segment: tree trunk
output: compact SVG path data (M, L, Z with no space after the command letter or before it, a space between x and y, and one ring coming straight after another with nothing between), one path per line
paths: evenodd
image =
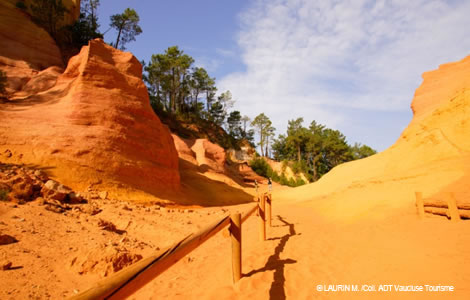
M317 169L316 164L320 157L320 155L318 155L314 157L313 162L313 177L314 181L317 181L318 179L318 173Z
M119 43L120 37L122 30L122 29L124 25L123 23L119 28L117 39L115 44L115 48L118 49L118 45Z
M261 156L264 157L263 148L264 144L262 130L260 130L260 144L261 152Z
M200 90L197 90L195 95L195 99L193 101L193 106L195 111L197 111L197 102L199 91Z
M301 152L300 145L297 146L298 154L298 162L302 161L301 160Z

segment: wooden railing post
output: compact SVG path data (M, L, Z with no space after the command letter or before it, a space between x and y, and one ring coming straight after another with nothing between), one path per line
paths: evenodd
M232 251L233 281L236 282L241 278L241 224L257 211L263 213L259 214L264 217L264 201L260 200L260 204L253 206L242 214L238 213L223 218L195 233L189 235L173 245L133 264L106 278L95 284L95 286L79 294L72 296L69 300L121 299L125 299L141 288L192 251L219 232L229 226L232 243ZM263 204L263 209L261 212L261 201Z
M446 198L448 206L449 213L451 218L451 221L457 221L461 220L459 212L457 206L455 198L453 194L454 193L448 192L450 193L446 193Z
M270 227L271 227L272 211L272 198L271 194L266 194L265 197L266 197L266 201L267 207L266 206L267 218L267 226Z
M419 217L419 218L423 219L425 216L424 205L423 201L422 194L421 192L415 192L416 200L416 205Z
M242 267L241 252L242 247L241 243L242 241L241 236L242 232L241 229L242 222L240 213L235 213L230 216L231 223L230 224L230 228L232 248L232 267L233 281L234 283L238 282L241 278Z
M259 198L259 212L260 222L259 220L260 239L261 241L265 241L266 239L266 226L265 207L265 198L264 196Z

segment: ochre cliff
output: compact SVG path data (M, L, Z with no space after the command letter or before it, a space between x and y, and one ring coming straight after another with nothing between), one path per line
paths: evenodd
M80 0L62 0L63 5L64 5L67 10L67 11L64 15L64 17L61 25L70 25L74 23L79 17L80 13ZM25 9L26 7L26 13L27 11L30 15L32 13L31 9L31 5L33 1L34 0L5 0L1 2L9 2L14 5L16 6L16 4L20 2L24 3Z
M151 109L146 88L142 80L142 67L138 60L130 53L125 53L108 46L101 40L93 40L76 56L71 59L64 73L54 78L54 74L60 73L48 69L28 89L18 92L21 96L0 105L0 162L23 164L33 164L43 168L66 185L81 191L91 185L99 189L105 189L114 197L134 199L142 191L159 197L166 192L179 189L178 156L169 130L160 121ZM35 89L39 84L46 82L42 88Z
M470 199L468 184L470 177L470 56L458 62L441 65L437 70L424 73L423 82L416 92L411 106L414 114L413 119L394 145L383 152L368 158L344 164L335 168L316 183L301 187L277 196L292 201L300 201L321 208L335 216L354 217L367 213L371 215L397 211L415 213L415 191L421 191L425 198L444 198L444 193L453 192L458 200Z
M0 69L5 72L8 78L7 87L7 93L13 93L22 90L24 86L31 78L35 76L41 71L49 67L54 66L58 68L58 72L62 72L63 64L60 51L54 41L46 31L33 23L28 15L21 10L15 7L15 4L10 1L0 1Z

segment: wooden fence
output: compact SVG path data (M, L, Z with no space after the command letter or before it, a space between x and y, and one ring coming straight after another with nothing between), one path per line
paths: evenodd
M462 217L470 220L470 203L461 201L456 201L455 197L453 193L445 193L445 200L437 199L423 199L421 192L415 192L416 199L416 203L418 214L420 218L425 218L425 213L429 213L439 215L446 216L453 221L459 221Z
M73 299L123 299L131 295L144 286L199 246L223 229L228 227L230 233L232 245L232 267L233 283L237 282L242 277L242 258L241 254L242 244L242 223L248 219L256 210L259 217L260 240L266 241L266 226L271 226L272 195L269 193L265 193L257 198L257 204L253 206L242 214L238 213L228 215L195 233L189 235L166 249L161 251L156 254L141 260L123 269L109 277L104 279L91 288L70 298Z

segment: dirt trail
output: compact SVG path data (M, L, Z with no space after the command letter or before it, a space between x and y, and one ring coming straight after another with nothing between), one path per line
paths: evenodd
M258 221L254 216L243 225L243 278L235 285L231 284L230 240L220 234L199 248L135 295L133 299L347 299L355 298L389 299L468 299L470 295L470 269L463 267L469 265L470 228L467 221L453 223L443 218L435 217L419 220L414 211L402 212L379 221L365 218L360 221L341 222L320 214L312 208L278 202L273 209L273 226L268 232L268 239L265 243L258 240ZM455 287L455 292L319 292L316 285L348 285L375 285L376 290L381 285L451 285Z
M293 203L288 199L279 199L274 193L273 214L273 227L268 229L266 242L259 241L258 217L250 217L243 225L243 278L236 284L232 284L230 239L219 233L134 295L130 299L349 299L353 298L384 299L470 299L470 254L470 221L452 222L443 217L430 216L424 220L419 220L414 209L407 206L393 210L383 207L357 218L350 218L347 214L340 218L337 210L326 210L308 203ZM20 206L0 201L0 230L17 238L19 243L0 246L0 261L11 260L14 268L0 273L0 299L56 299L65 298L89 288L102 277L110 265L102 260L125 251L130 255L148 256L233 211L245 211L252 203L222 208L218 207L183 209L167 209L115 201L103 201L97 204L104 211L92 216L72 211L60 215L46 210L35 201ZM318 292L316 286L349 285L358 285L359 289L364 285L410 285L453 285L455 292ZM126 232L122 235L102 230L99 226L101 219L110 221Z

